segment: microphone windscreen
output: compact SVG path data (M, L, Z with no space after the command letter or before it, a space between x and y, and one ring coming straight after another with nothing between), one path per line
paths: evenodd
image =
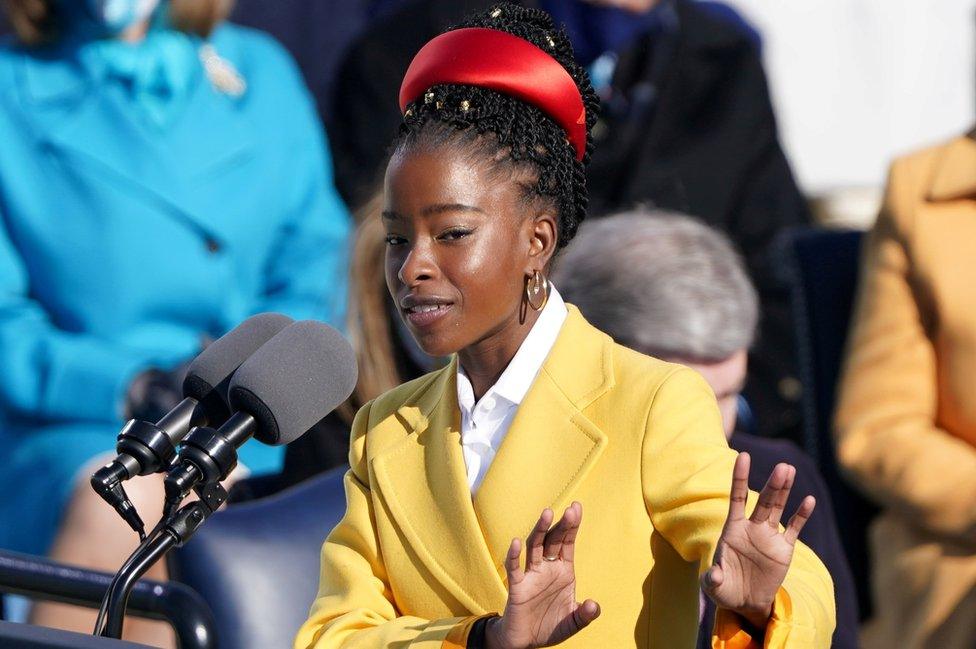
M355 353L340 332L322 323L313 321L299 321L285 328L242 364L231 380L228 398L233 410L247 413L255 417L257 430L254 437L264 443L273 445L286 444L297 439L347 399L355 387L358 375Z
M230 416L230 410L226 402L227 388L234 373L242 363L273 337L294 321L287 316L275 313L262 313L248 318L235 328L209 345L190 363L183 384L184 397L191 397L199 401L207 416L209 426L218 426Z

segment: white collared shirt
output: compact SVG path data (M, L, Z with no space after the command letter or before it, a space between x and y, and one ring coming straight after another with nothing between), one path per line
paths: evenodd
M515 355L497 381L476 404L472 385L459 362L457 377L458 402L461 414L461 440L468 481L472 495L477 491L514 418L518 408L542 367L568 314L565 304L555 287L550 285L550 295L547 303Z

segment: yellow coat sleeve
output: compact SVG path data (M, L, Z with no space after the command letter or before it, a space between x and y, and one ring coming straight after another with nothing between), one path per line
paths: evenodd
M297 633L294 649L377 649L387 647L429 649L449 649L464 647L470 627L476 618L452 618L433 621L399 614L394 603L374 528L374 517L365 456L365 439L371 403L359 410L353 425L350 453L350 469L345 477L346 514L323 544L319 592L312 606L309 618Z
M722 432L721 421L713 393L705 381L695 372L682 367L667 377L655 395L648 418L642 452L642 478L645 500L653 526L685 561L698 564L700 574L709 568L728 513L732 471L736 453L729 448ZM754 647L812 649L830 647L835 621L833 586L829 573L813 552L801 543L797 543L788 573L774 604L773 614L761 645L738 624L738 616L719 610L711 644L718 649L742 649ZM750 492L748 510L755 506L757 495Z
M890 173L884 206L866 245L857 303L848 347L835 422L839 462L860 487L884 504L902 512L907 519L934 532L976 543L976 448L935 426L938 401L936 350L926 331L936 314L919 307L928 300L913 278L909 253L914 225L914 208L923 198L922 183L928 181L906 161L896 162Z

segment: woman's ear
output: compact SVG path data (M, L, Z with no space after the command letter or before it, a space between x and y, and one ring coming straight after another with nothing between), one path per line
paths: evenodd
M536 270L542 270L546 268L555 251L558 237L556 217L550 209L541 212L534 217L531 223L529 257L525 275L531 276Z

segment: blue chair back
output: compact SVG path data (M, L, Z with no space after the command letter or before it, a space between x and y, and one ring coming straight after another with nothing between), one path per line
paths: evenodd
M324 539L341 518L345 510L343 479L346 467L340 467L267 498L231 506L214 514L187 544L169 556L171 577L190 586L205 599L215 615L218 646L222 649L262 649L290 647L298 629L305 620L317 590L320 567L320 550Z
M871 609L866 536L868 525L878 509L862 497L840 473L834 450L832 420L836 402L836 394L857 286L863 233L859 231L805 228L792 231L787 239L788 277L790 282L797 343L800 378L803 386L804 430L803 442L806 452L815 458L828 485L844 547L853 573L862 620L869 616Z
M822 463L832 457L831 426L837 387L856 289L862 233L858 231L810 229L804 228L792 232L789 239L790 273L793 312L795 319L803 394L804 419L803 442L806 452Z

